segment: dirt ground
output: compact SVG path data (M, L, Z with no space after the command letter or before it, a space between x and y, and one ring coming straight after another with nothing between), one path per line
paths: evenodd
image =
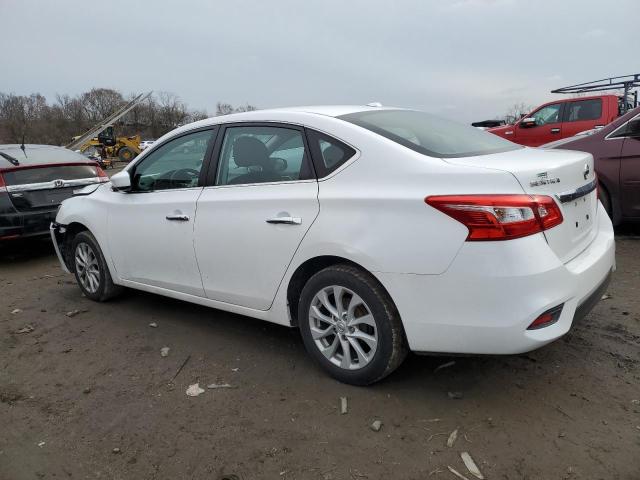
M144 293L130 292L115 301L97 305L82 296L72 277L62 273L48 241L23 242L0 247L0 479L65 478L150 479L455 479L447 465L473 480L459 454L468 451L487 479L640 479L640 227L625 227L618 232L618 268L606 299L564 338L531 354L505 357L409 357L403 366L385 381L368 388L347 387L329 378L312 364L296 331L243 317ZM207 390L197 398L185 395L186 388L197 381ZM206 389L211 383L229 383L234 389ZM340 397L348 397L348 414L340 414ZM448 436L457 428L458 436L452 447L447 447ZM384 423L378 433L369 428L374 419ZM455 365L433 372L436 367L454 359ZM161 357L161 347L170 347L169 356ZM462 398L450 398L449 392L460 392Z

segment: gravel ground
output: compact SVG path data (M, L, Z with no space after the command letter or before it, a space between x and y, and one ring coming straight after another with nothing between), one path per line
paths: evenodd
M305 353L297 331L243 317L140 292L130 292L110 303L98 304L83 298L72 277L61 272L47 240L0 246L0 479L65 478L155 479L455 479L448 465L472 480L459 455L468 451L487 479L640 479L640 227L627 227L618 231L618 268L606 298L563 339L527 355L498 357L410 357L395 374L373 387L359 388L340 384L319 372ZM189 398L184 391L197 381L206 392ZM348 413L340 414L341 397L348 398ZM451 448L446 443L454 429L459 433ZM234 388L207 389L212 384L228 383ZM369 427L377 419L383 423L378 433ZM435 372L435 368L452 360L456 364ZM162 347L170 347L167 357L161 356Z

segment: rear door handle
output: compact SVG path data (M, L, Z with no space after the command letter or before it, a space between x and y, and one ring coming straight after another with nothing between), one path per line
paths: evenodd
M555 134L556 133L560 133L560 128L552 128L550 131L550 132Z
M299 217L282 216L284 217L275 217L266 219L266 222L272 224L282 224L295 225L299 225L302 223L302 219Z
M185 215L167 215L166 218L166 220L173 221L187 221L189 220L189 216Z

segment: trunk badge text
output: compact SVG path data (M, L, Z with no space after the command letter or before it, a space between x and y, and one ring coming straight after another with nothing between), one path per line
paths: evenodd
M588 177L590 172L590 168L588 164L585 164L584 167L584 174L583 172L584 179L585 181Z
M530 182L530 186L533 187L545 185L550 184L560 183L560 179L556 177L557 178L549 178L548 176L548 172L542 172L538 174L537 173L536 180Z

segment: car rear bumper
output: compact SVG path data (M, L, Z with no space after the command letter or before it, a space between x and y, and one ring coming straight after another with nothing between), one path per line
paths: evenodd
M588 313L602 296L615 265L615 245L612 224L601 205L598 212L597 234L591 244L581 253L565 265L561 263L540 234L506 242L466 242L448 270L441 275L420 275L375 273L394 300L401 316L410 348L414 351L423 352L483 354L517 354L538 348L566 334L574 322ZM527 330L528 326L543 313L562 304L562 311L556 323L534 330Z
M36 212L16 212L0 214L0 241L14 239L31 236L45 235L49 233L49 224L56 219L57 207L54 209L41 210Z

